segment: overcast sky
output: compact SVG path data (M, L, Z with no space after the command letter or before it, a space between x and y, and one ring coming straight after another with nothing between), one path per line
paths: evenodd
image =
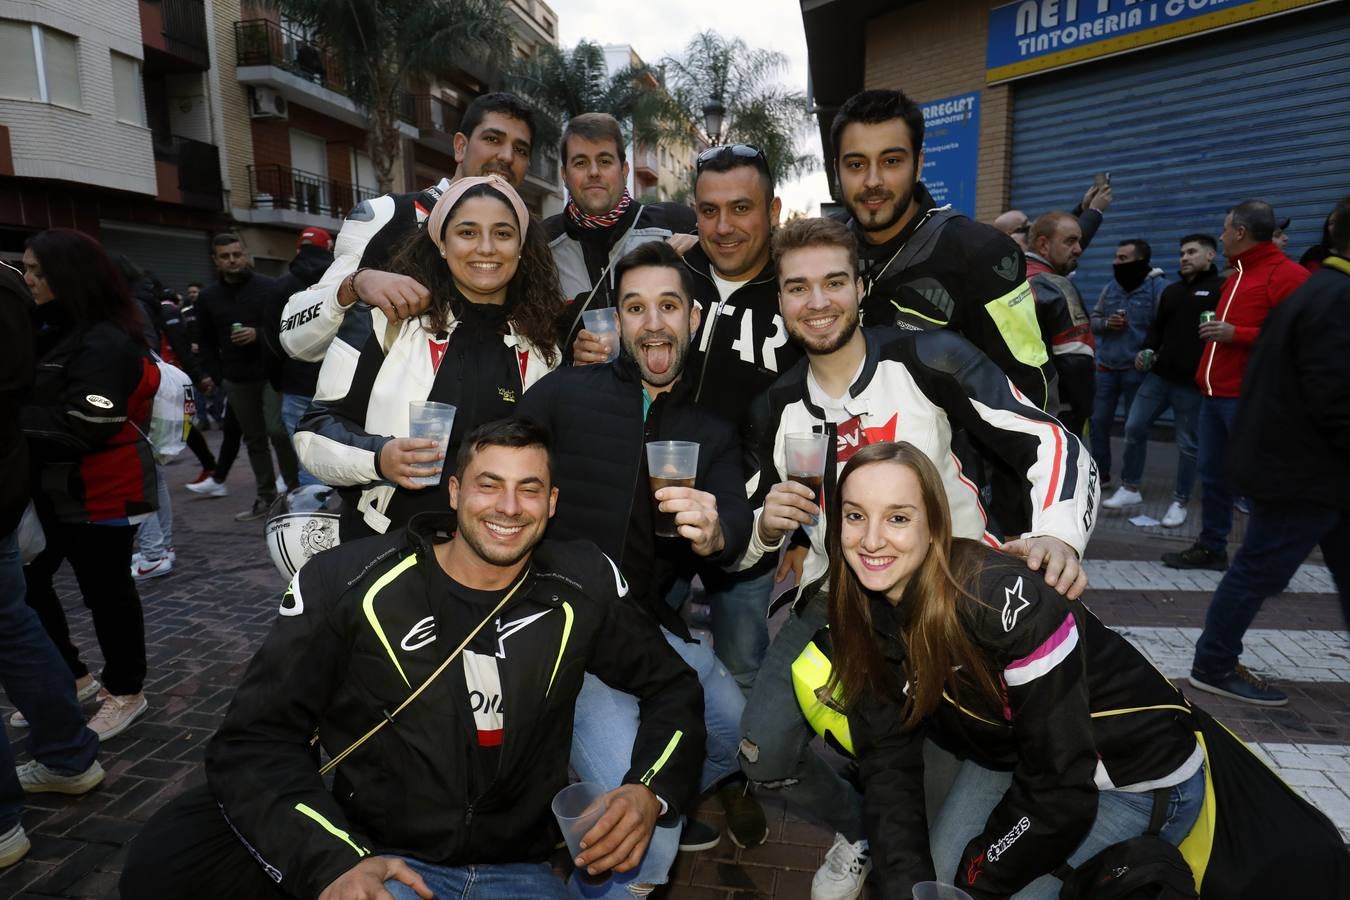
M568 49L584 38L603 44L630 44L645 62L657 63L662 57L678 53L696 32L708 29L743 39L749 46L779 50L788 57L789 66L783 77L785 85L805 93L807 80L807 51L798 0L680 0L648 4L639 12L633 4L612 0L546 0L558 15L560 45ZM820 169L798 181L778 186L785 214L794 208L815 213L821 200L828 199L828 186ZM799 147L819 158L821 152L818 130L808 128Z

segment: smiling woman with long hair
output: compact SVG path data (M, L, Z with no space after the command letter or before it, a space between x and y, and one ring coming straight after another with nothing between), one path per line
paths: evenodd
M976 897L1057 898L1061 882L1049 874L1066 862L1076 866L1112 843L1146 832L1157 803L1163 805L1161 838L1177 845L1195 822L1204 792L1204 756L1186 719L1185 700L1125 639L1099 622L1082 604L1063 598L1017 560L970 540L952 538L950 514L940 476L926 454L904 442L872 445L856 453L840 474L836 502L829 507L830 623L835 685L841 688L863 781L866 830L886 898L909 898L912 884L934 878L954 883ZM924 738L962 761L930 830L925 814Z
M25 569L27 598L69 666L81 700L99 696L103 703L89 725L104 740L120 733L149 707L142 691L147 669L142 607L132 574L132 543L137 524L150 516L157 504L156 470L149 441L144 437L160 376L145 341L141 315L124 278L98 243L79 231L52 228L29 239L24 255L25 280L33 297L38 380L21 411L21 423L29 444L34 502L46 535L47 546ZM52 580L63 562L69 562L92 618L105 661L101 690L71 639L62 604Z
M538 222L532 220L516 190L498 175L457 179L439 198L426 221L397 247L389 270L414 277L430 291L431 304L422 315L400 321L389 319L378 309L371 308L372 333L357 355L339 341L331 346L320 373L315 397L294 438L302 464L322 481L348 490L341 529L344 540L403 524L415 511L446 508L446 470L432 440L410 438L409 401L428 400L451 404L457 409L445 459L453 459L462 437L478 425L512 415L519 396L559 362L554 330L560 294L557 273ZM411 479L438 473L438 485L427 488Z

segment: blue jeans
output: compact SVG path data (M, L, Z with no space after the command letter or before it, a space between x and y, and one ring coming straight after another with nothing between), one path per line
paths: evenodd
M96 734L88 729L75 694L74 678L34 612L25 602L25 582L16 532L0 537L0 683L9 699L31 723L29 747L33 757L57 773L68 775L83 773L95 762L99 744ZM0 834L18 824L24 805L24 793L17 779L12 748L0 728Z
M1199 422L1198 471L1202 489L1202 527L1197 542L1204 549L1225 553L1232 522L1234 498L1230 491L1223 470L1225 452L1239 403L1237 398L1206 397L1201 400Z
M1281 593L1314 546L1321 545L1323 557L1337 588L1347 623L1350 628L1350 513L1304 503L1274 503L1253 498L1246 536L1216 590L1206 615L1204 628L1198 640L1192 668L1194 674L1207 680L1222 678L1232 673L1241 656L1243 636L1266 599Z
M299 422L311 402L311 397L286 393L282 395L281 418L287 434L293 442ZM317 485L323 483L306 470L299 462L299 486Z
M1012 772L992 771L967 760L962 763L955 780L930 830L930 847L938 881L952 881L968 843L983 831L991 812L1003 798L1012 783ZM1099 792L1097 817L1083 841L1067 860L1070 866L1078 866L1110 845L1144 834L1151 820L1154 798L1153 792L1137 793L1110 790ZM1172 789L1160 837L1174 845L1179 845L1194 825L1202 806L1205 790L1205 769L1203 765L1188 780ZM1012 900L1052 900L1059 897L1062 881L1047 874L1037 878L1015 894Z
M638 701L634 696L618 691L588 672L577 698L570 764L582 780L597 783L609 790L619 787L632 765L631 755L639 721ZM704 691L704 711L707 739L701 787L706 789L738 769L736 756L740 718L746 702L734 680L703 643L688 643L662 628L666 641L697 674ZM585 896L626 897L628 885L665 883L678 849L681 825L656 828L641 864L631 872L613 875L606 889L598 893L588 887Z
M1148 429L1169 406L1173 409L1175 441L1179 455L1173 499L1184 504L1190 496L1197 464L1198 426L1201 395L1195 384L1177 384L1150 373L1145 375L1130 405L1125 427L1125 443L1121 483L1137 488L1141 481L1147 452Z
M1132 367L1127 369L1108 369L1098 366L1096 373L1093 412L1091 419L1090 438L1092 454L1098 465L1103 483L1110 482L1112 457L1110 437L1118 401L1123 397L1127 420L1135 395L1143 380L1143 374Z
M140 525L137 536L138 551L146 562L155 562L166 556L173 547L173 516L167 475L164 466L157 464L158 504L156 511Z
M564 883L554 875L547 863L518 863L456 867L440 866L403 856L404 861L420 875L437 900L544 900L549 897L564 900L568 896ZM421 900L412 889L398 881L386 881L384 887L397 900Z
M732 675L743 692L748 695L753 685L769 644L767 612L774 583L775 568L770 568L762 574L749 576L719 571L704 572L701 576L707 591L707 601L711 609L713 649L717 657Z
M800 812L824 822L851 842L864 838L861 795L810 746L815 734L804 717L793 690L791 665L827 621L825 593L816 593L800 611L792 611L770 645L741 719L741 767L748 778L764 789L776 790Z

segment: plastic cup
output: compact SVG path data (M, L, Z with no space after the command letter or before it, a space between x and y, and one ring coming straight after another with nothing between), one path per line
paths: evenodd
M785 436L785 452L788 480L802 484L812 491L818 503L823 505L823 477L828 456L829 438L828 434L804 433L790 433Z
M619 334L617 324L616 310L611 307L601 309L589 309L583 312L582 318L585 330L594 334L605 344L608 349L607 361L612 361L619 356Z
M551 806L569 850L571 859L575 860L582 852L581 840L599 820L606 810L605 791L599 784L588 782L579 782L564 788L553 799Z
M696 479L699 444L695 442L675 441L659 441L646 443L650 483L653 494L662 488L676 486L693 487ZM663 537L679 537L674 512L662 512L653 495L655 510L655 535Z
M933 881L928 881L915 884L912 889L912 900L973 900L967 893L951 885Z
M438 440L440 452L444 455L447 451L456 411L455 405L431 401L409 401L409 436L413 438L422 438ZM417 467L434 473L410 478L414 483L424 486L434 486L440 483L442 463Z

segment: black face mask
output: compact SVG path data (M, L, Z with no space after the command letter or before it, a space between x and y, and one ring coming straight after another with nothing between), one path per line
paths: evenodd
M1117 283L1127 292L1133 291L1143 283L1151 270L1151 262L1144 260L1136 260L1130 262L1113 264L1114 277Z

